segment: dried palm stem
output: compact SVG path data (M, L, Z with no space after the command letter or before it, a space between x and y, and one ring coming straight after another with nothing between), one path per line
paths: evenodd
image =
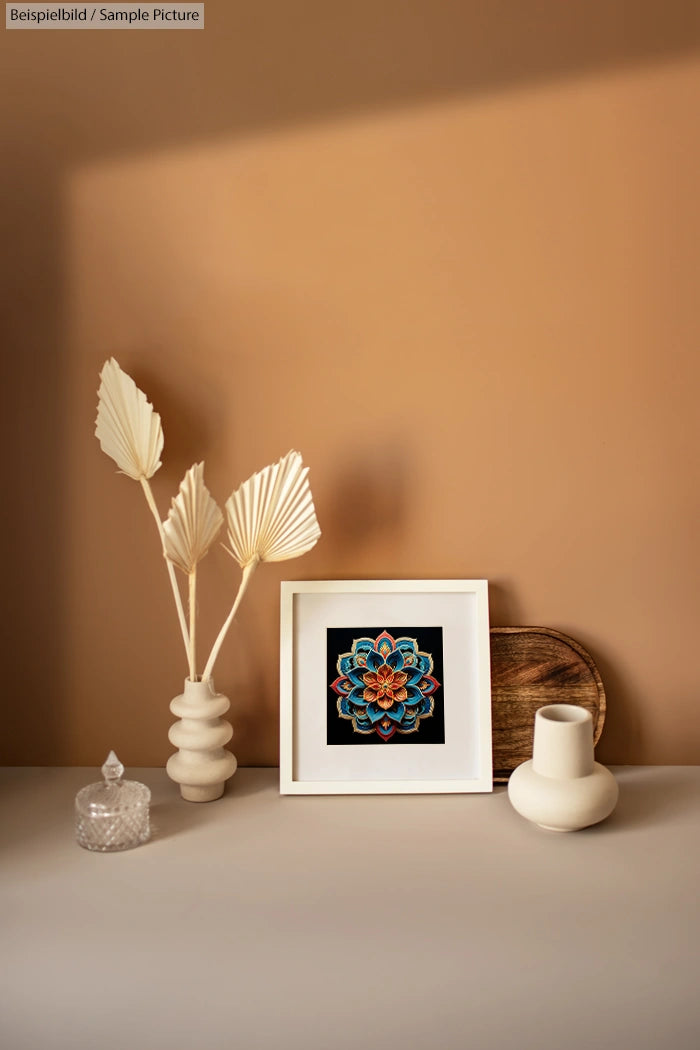
M203 672L202 679L206 680L210 678L213 672L213 668L224 640L228 632L253 573L259 561L254 559L243 568L242 577L233 605L215 641Z
M155 502L149 480L145 478L140 478L141 483L147 503L152 513L157 526L161 542L162 551L175 602L177 615L186 654L190 653L190 638L182 600L173 565L167 556L165 549L165 539L162 522Z

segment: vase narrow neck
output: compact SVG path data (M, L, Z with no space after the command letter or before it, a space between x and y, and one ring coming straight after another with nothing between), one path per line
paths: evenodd
M566 704L557 704L542 708L536 712L533 751L533 769L541 775L559 779L570 779L588 776L593 772L594 766L592 717L584 708Z

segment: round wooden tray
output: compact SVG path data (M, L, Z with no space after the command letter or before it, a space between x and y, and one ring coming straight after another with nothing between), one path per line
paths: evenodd
M589 709L593 717L594 743L598 741L603 729L606 709L605 693L599 672L590 654L577 642L562 633L543 627L495 627L490 629L491 659L493 782L506 782L515 767L531 758L535 715L538 708L552 703L570 703Z

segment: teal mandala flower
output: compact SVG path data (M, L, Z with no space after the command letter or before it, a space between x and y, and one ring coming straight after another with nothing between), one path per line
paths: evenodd
M434 693L441 685L433 675L433 659L430 654L419 650L416 639L405 637L394 638L386 630L373 639L365 637L354 640L350 652L340 655L337 662L338 677L331 684L331 689L338 695L337 708L339 716L352 721L354 731L363 734L376 733L384 741L388 741L397 733L406 734L418 731L421 720L432 715L434 708Z

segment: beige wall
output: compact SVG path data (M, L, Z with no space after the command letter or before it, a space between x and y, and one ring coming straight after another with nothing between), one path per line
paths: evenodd
M164 515L186 467L204 458L209 486L221 502L248 474L296 446L308 462L323 538L302 561L261 568L220 660L215 681L233 699L234 747L243 765L277 761L278 593L280 578L487 577L491 584L491 623L544 624L570 633L592 651L608 692L608 720L598 756L606 762L697 762L700 756L700 707L695 652L698 629L697 168L698 29L684 4L643 5L630 26L624 5L538 5L538 23L499 4L500 20L468 4L307 5L294 21L286 5L234 5L208 0L205 33L6 33L4 116L11 148L3 173L10 408L8 579L4 762L99 764L111 746L127 764L163 764L168 755L169 702L187 672L156 536L137 485L118 475L93 438L98 370L113 354L148 393L163 417L166 455L153 486ZM215 550L203 565L201 633L212 639L238 580L230 558Z

